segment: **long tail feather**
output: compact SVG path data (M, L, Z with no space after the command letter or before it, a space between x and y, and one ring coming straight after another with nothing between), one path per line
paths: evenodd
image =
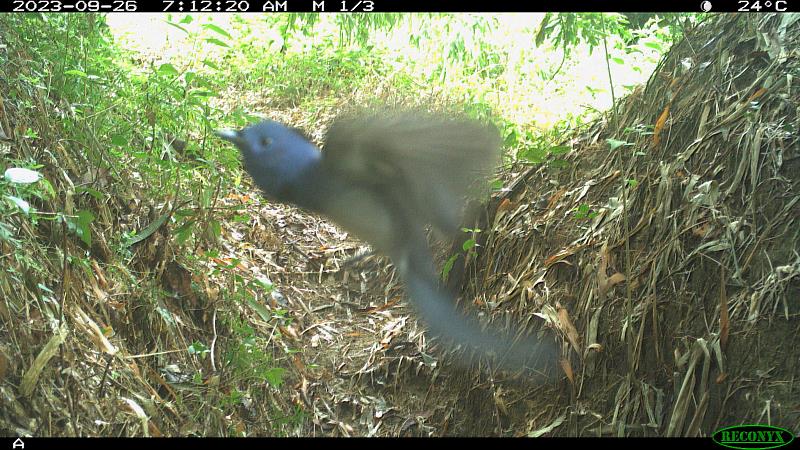
M497 365L501 368L512 370L522 369L543 375L547 378L554 376L558 355L555 341L551 339L538 339L532 336L519 336L513 332L502 333L490 328L484 329L475 317L465 315L456 308L453 297L445 289L440 286L433 270L434 265L427 246L419 243L415 245L407 245L404 255L396 255L393 261L405 283L409 298L425 322L430 333L449 340L457 344L463 344L483 355L494 355Z

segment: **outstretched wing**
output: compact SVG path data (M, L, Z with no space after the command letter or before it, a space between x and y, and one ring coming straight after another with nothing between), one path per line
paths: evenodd
M323 154L323 164L330 170L354 182L387 189L403 200L404 206L422 222L431 223L446 232L454 232L460 226L465 199L470 194L485 192L486 181L496 168L500 157L500 143L499 134L495 126L467 119L416 111L404 110L375 112L336 120L327 132Z

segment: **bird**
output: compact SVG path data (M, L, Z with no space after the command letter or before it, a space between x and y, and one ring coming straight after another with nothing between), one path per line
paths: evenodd
M551 367L556 358L555 342L484 327L474 316L463 314L456 306L454 296L441 285L425 231L428 224L446 236L455 236L461 228L466 200L486 192L489 179L496 169L500 159L500 133L493 124L455 115L414 109L363 111L338 116L328 128L321 151L298 129L270 120L263 120L239 130L219 129L215 134L239 148L245 169L268 200L297 206L328 218L370 245L373 250L390 258L405 284L407 295L430 334L496 359L501 368L534 370L540 373Z

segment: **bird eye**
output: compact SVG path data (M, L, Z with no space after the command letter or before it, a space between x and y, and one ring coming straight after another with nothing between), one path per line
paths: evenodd
M266 148L268 148L272 145L273 141L273 139L269 137L263 137L261 141L261 145Z

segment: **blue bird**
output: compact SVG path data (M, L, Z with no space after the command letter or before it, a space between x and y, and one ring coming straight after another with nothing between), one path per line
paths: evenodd
M431 224L446 235L454 236L461 226L467 194L479 192L496 167L500 156L500 138L496 127L467 119L455 119L418 111L384 111L336 119L327 132L322 152L299 132L275 121L266 120L240 130L220 130L216 134L236 145L243 155L244 167L268 199L297 206L324 215L372 246L374 250L389 256L405 283L409 298L426 324L430 333L486 354L495 354L504 367L540 369L551 366L556 359L555 343L525 337L515 340L510 335L483 329L477 320L458 311L452 296L440 286L424 227Z

